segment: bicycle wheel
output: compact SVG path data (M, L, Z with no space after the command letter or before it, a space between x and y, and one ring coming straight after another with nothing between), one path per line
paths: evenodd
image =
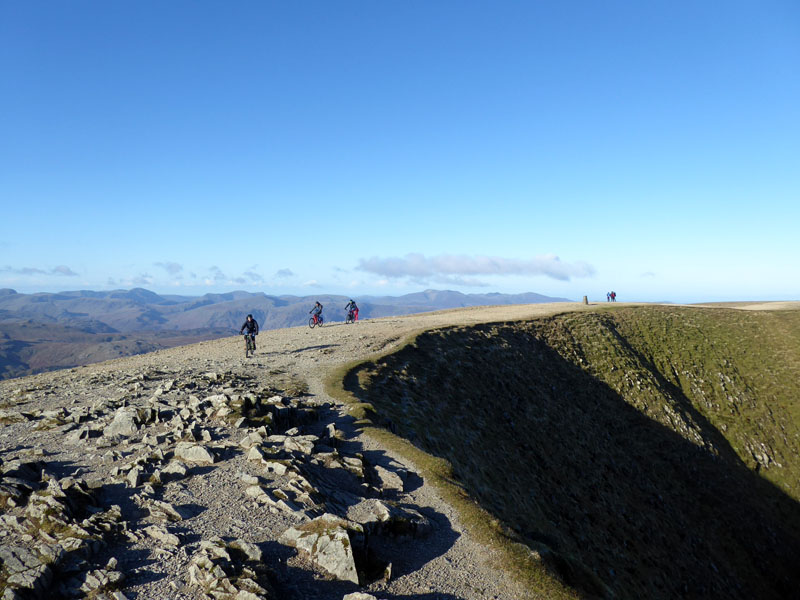
M313 329L315 327L316 323L313 317L309 319L309 327Z

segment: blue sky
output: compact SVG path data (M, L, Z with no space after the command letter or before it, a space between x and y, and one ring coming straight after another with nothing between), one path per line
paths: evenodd
M0 2L0 285L24 292L138 287L190 295L237 289L282 293L400 294L430 288L478 292L537 292L553 296L601 298L613 288L622 300L695 302L713 300L800 299L800 4L794 1L533 2L174 2Z

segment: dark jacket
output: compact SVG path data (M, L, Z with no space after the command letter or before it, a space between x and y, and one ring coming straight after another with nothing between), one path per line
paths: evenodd
M240 334L242 334L246 328L249 335L250 334L257 335L259 330L258 325L254 318L250 320L246 320L240 329Z

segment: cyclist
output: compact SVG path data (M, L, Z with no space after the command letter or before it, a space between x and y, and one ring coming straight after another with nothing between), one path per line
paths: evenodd
M258 324L253 317L252 314L248 314L245 321L240 329L240 335L244 333L245 329L248 331L245 333L246 347L246 357L254 356L256 348L255 343L255 337L258 333L259 329Z
M321 322L322 320L322 315L323 305L319 301L315 301L315 305L309 313L313 315L316 321Z
M349 303L346 305L345 309L348 313L348 315L352 315L352 319L354 322L358 320L358 314L359 310L354 300L350 299Z

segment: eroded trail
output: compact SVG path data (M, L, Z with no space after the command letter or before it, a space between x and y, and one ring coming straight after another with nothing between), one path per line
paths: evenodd
M256 357L245 360L242 338L234 337L79 368L0 383L2 475L0 482L2 585L23 597L194 598L312 598L338 600L350 592L365 591L379 598L521 598L524 592L491 564L491 555L461 529L457 516L407 464L349 426L352 419L325 393L323 381L331 368L393 348L414 332L441 326L522 319L585 307L566 304L477 308L367 321L351 325L332 323L314 330L304 327L262 332ZM325 557L317 551L329 541Z

